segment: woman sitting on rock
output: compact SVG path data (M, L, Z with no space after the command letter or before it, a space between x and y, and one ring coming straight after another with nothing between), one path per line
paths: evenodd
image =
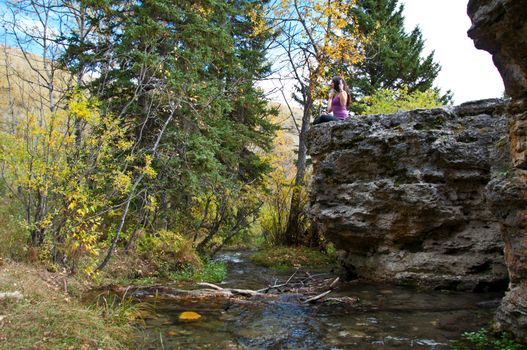
M329 95L328 106L327 113L333 113L333 115L329 114L325 114L320 116L314 120L313 125L331 121L342 121L348 118L348 108L350 104L349 91L348 87L346 83L340 76L337 76L332 79L331 85L331 89Z

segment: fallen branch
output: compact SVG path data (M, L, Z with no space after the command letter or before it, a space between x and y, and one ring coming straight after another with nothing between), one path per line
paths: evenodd
M332 289L333 289L339 280L341 278L337 277L330 285L329 288Z
M262 293L266 293L270 290L273 289L277 289L285 286L289 284L293 277L295 276L299 269L296 269L295 271L289 278L285 283L280 284L276 284L277 282L275 279L275 284L272 286L267 287L262 289L257 290L257 292Z
M235 295L230 290L215 290L210 286L211 289L207 289L189 290L174 288L166 286L130 286L126 287L118 286L112 286L111 291L123 296L127 295L133 299L161 298L162 299L180 300L203 299L213 298L228 299Z
M344 297L326 298L325 298L323 302L328 303L336 303L343 304L354 305L358 303L359 299L355 297L351 297L345 296Z
M214 284L203 282L197 284L200 286L202 286L209 287L216 290L224 290L223 288L218 286Z
M233 294L237 294L247 296L255 296L260 294L262 294L257 291L250 290L246 289L226 289L216 285L210 283L202 282L197 285L209 287L216 290L221 291L225 291L229 292Z
M327 291L313 297L309 298L304 301L304 303L310 303L318 300L321 299L330 293L331 293L334 287L337 283L339 281L339 277L338 277L330 284L329 288L331 288Z
M324 297L330 293L331 293L332 290L329 290L325 292L310 298L305 300L304 303L310 303L318 300Z
M304 283L305 279L295 282L293 280L299 270L297 270L283 283L278 283L275 281L274 285L258 290L231 288L224 288L215 284L203 282L196 284L205 288L192 290L180 289L162 285L146 286L112 286L107 288L113 292L124 296L128 295L132 298L136 299L157 298L186 301L190 300L215 299L235 299L241 302L244 299L239 299L239 297L262 299L270 299L277 298L281 295L288 294L300 295L300 299L307 298L303 303L312 303L323 298L333 290L339 280L338 276L329 285L329 290L311 297L317 289L320 290L321 285L305 287ZM294 287L285 292L278 289L289 285ZM278 293L267 293L273 289L277 289ZM293 286L296 285L301 284L301 287ZM307 278L312 280L312 275Z

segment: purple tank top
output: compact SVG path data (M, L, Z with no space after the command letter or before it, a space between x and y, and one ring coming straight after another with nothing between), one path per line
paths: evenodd
M342 106L339 98L337 94L332 100L332 109L334 117L343 120L347 119L348 115L348 110L347 112L346 106Z

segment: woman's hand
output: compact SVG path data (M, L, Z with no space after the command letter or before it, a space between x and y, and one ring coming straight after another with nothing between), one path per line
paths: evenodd
M327 109L327 113L333 112L332 111L332 101L334 94L334 90L332 89L330 89L328 103Z

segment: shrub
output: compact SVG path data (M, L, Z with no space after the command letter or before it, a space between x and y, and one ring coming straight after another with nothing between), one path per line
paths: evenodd
M137 245L138 252L140 256L154 263L161 274L167 274L171 271L191 268L196 269L201 269L203 264L193 245L192 241L178 233L166 230L161 230L153 234L142 237L139 241Z

